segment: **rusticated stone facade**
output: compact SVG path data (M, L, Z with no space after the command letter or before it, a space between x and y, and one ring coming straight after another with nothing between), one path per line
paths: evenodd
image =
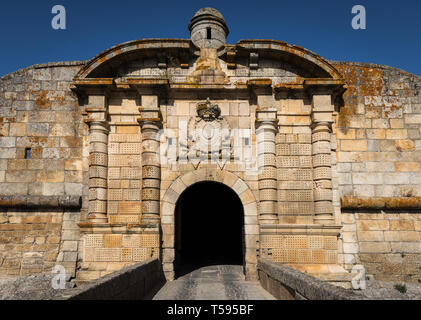
M126 266L152 258L159 258L168 281L173 279L180 248L180 198L198 183L212 181L230 188L241 203L244 270L248 279L257 279L257 258L262 257L337 283L351 280L353 266L361 264L377 278L415 281L421 277L420 201L421 195L421 78L403 71L378 65L330 62L304 48L273 40L243 40L232 46L225 42L229 29L222 15L214 9L206 8L198 11L190 23L191 40L169 39L136 40L113 47L89 61L39 65L0 78L0 277L48 272L58 263L81 282L95 279ZM201 200L204 208L214 192L209 184L208 193ZM203 242L213 240L197 238L197 251ZM214 239L226 236L214 229ZM206 228L198 222L198 230Z

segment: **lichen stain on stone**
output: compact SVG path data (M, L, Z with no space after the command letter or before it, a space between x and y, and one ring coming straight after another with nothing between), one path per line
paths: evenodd
M395 142L397 151L401 152L410 151L415 151L415 145L413 141L411 140L396 140Z
M361 74L360 79L360 93L363 97L368 96L381 96L383 88L383 73L380 69L362 67L360 68Z
M346 132L349 127L352 116L357 114L358 104L364 102L365 97L372 97L383 96L382 92L384 87L383 79L384 75L382 70L374 68L345 65L339 64L335 66L343 76L347 84L347 89L343 96L344 102L344 106L340 108L337 119L337 127L342 131ZM365 111L375 114L379 113L379 110L373 108ZM398 111L394 105L393 110L385 111L385 114L389 114ZM378 115L379 119L382 115Z
M0 206L5 207L7 207L12 206L10 207L20 206L26 204L22 201L17 199L12 199L6 200L4 199L0 199Z
M35 100L35 106L39 109L45 110L50 108L51 107L51 103L47 96L49 91L43 90L38 93L39 92L33 92L37 97Z
M31 93L36 97L35 102L35 107L40 110L46 110L50 108L52 104L53 101L58 103L61 107L65 105L65 95L57 94L53 92L45 90L42 90L38 92L36 91L32 91Z
M336 67L343 76L345 80L347 85L347 89L343 96L344 105L341 107L339 109L337 120L337 128L345 133L348 129L351 121L351 116L355 114L357 110L357 101L356 97L358 96L357 83L357 73L356 68L352 66L342 65L337 65ZM355 103L350 103L350 101L355 101Z
M357 106L345 106L341 108L338 114L337 123L337 128L342 131L346 132L349 128L351 119L351 116L356 114L357 108Z
M392 106L385 108L384 114L385 118L390 118L390 116L401 110L402 110L402 106L398 106L392 105Z

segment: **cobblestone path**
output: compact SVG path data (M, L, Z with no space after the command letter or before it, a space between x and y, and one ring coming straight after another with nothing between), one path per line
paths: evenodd
M242 266L224 265L214 265L200 268L177 279L164 285L158 293L154 296L153 300L274 300L275 298L266 291L256 282L245 281L244 275L242 271Z

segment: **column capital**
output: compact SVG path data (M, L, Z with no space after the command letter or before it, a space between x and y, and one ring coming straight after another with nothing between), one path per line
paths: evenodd
M163 123L161 111L159 109L155 108L139 108L139 111L141 115L141 117L137 119L137 121L141 127L142 128L155 129L159 129L163 127Z
M90 120L86 120L85 123L88 124L90 132L101 132L105 134L109 134L110 130L110 126L108 122L109 121L100 121L89 119Z
M261 129L273 130L278 131L278 124L279 120L277 118L277 110L275 109L263 110L258 109L257 111L256 109L256 130Z
M256 122L261 121L267 120L278 121L277 118L277 109L263 109L257 108L256 113Z
M320 132L331 132L332 130L332 126L333 122L327 121L321 121L319 122L313 122L311 125L312 131L313 133Z
M97 107L87 106L84 110L82 114L83 118L83 121L90 126L93 124L96 125L99 123L106 123L108 126L108 113L107 108L103 107Z
M141 129L145 130L146 129L154 130L158 131L163 127L162 120L158 119L146 119L140 118L137 120L141 128Z

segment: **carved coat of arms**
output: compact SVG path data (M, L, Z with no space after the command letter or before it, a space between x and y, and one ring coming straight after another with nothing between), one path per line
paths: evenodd
M187 143L188 155L189 160L193 163L199 163L203 161L213 160L219 162L226 162L230 160L231 154L231 142L230 127L228 121L221 116L221 110L217 104L212 104L209 97L206 102L201 102L197 104L197 116L190 119L188 126L188 139Z

